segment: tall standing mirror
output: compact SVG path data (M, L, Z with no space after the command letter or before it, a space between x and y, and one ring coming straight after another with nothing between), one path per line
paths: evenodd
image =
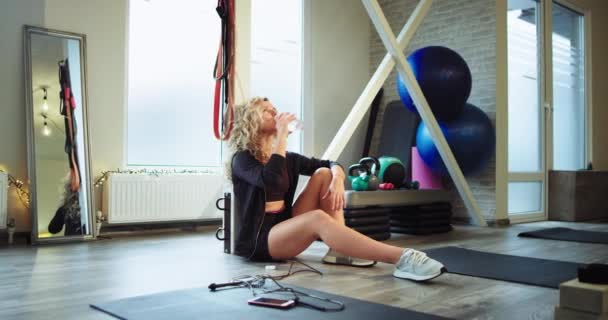
M24 27L26 98L28 138L28 163L31 197L30 207L32 219L32 239L34 243L80 240L92 238L94 230L93 199L88 138L85 60L85 35L28 26Z

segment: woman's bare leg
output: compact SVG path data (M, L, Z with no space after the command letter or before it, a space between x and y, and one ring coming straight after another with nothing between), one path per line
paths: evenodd
M319 237L330 247L339 252L352 257L396 264L399 260L404 249L386 244L372 239L349 228L321 210L314 210L299 214L278 224L270 230L268 241L270 255L276 259L288 259L296 256L305 250L314 241Z
M326 168L320 168L313 174L305 187L294 204L292 210L292 214L294 217L301 214L318 209L322 210L344 226L345 223L343 209L332 210L329 198L322 199L323 195L327 192L332 179L332 174L330 169Z

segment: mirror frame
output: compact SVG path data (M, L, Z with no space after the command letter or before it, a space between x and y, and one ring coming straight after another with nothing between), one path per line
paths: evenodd
M31 234L32 244L55 243L90 240L95 239L97 230L96 227L94 197L93 178L91 174L91 150L89 138L88 104L86 72L86 35L39 27L28 25L24 25L23 47L25 51L24 62L26 113L29 185L30 193L30 206L29 210L32 223L32 229ZM86 198L88 208L87 217L89 223L87 224L88 234L80 235L61 236L45 238L38 237L38 220L36 178L36 162L34 141L35 139L33 93L32 82L32 68L31 39L33 34L62 37L60 38L78 40L80 44L80 73L81 77L82 107L83 122L79 127L83 134L84 148L84 157L86 168L82 169L86 173L87 179L81 183L86 184L88 190Z

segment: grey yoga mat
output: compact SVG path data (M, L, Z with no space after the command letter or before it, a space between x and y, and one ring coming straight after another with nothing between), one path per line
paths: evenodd
M259 320L280 319L287 318L296 320L321 319L346 319L351 320L388 319L437 320L446 318L371 302L331 294L314 290L301 288L289 285L289 287L322 297L340 301L345 305L345 310L325 312L303 306L298 306L285 310L248 305L247 300L253 298L248 288L225 289L212 292L207 288L195 288L154 294L92 304L91 307L120 319L135 320L169 320L197 319L232 320L238 319ZM331 308L336 306L307 298L302 298L307 302L320 306ZM284 294L284 299L291 296Z
M608 244L608 232L603 232L571 229L569 228L558 227L556 228L552 228L520 233L519 237L528 237L545 239L567 241L578 242L595 243Z
M443 263L449 273L506 281L552 288L559 288L559 284L572 279L577 278L578 267L584 266L584 264L527 257L507 255L478 251L456 247L443 247L425 250L428 256Z

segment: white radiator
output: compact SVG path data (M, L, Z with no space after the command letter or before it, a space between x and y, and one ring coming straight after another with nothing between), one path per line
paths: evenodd
M5 172L0 172L0 229L5 229L7 222L7 203L8 183L8 174Z
M107 215L107 223L112 224L171 221L201 220L221 218L223 213L217 209L215 203L217 199L223 196L223 187L225 180L221 174L181 174L169 175L165 174L159 175L111 173L104 184L103 205L103 210Z

